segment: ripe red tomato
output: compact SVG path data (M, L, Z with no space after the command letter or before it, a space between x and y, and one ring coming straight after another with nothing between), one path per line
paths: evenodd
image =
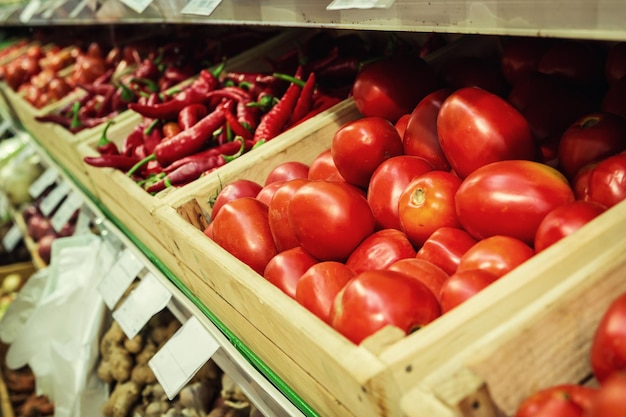
M298 246L278 253L268 262L263 273L264 278L277 287L290 297L295 299L297 284L302 275L312 266L319 262L302 248Z
M480 240L463 255L460 261L457 269L457 273L465 271L478 269L490 272L497 276L502 276L509 272L530 258L535 254L534 250L528 245L521 240L508 236L496 235Z
M601 161L591 168L588 174L587 193L586 199L597 202L609 208L617 204L626 198L626 153L623 152L616 155L611 156Z
M335 298L339 292L356 274L343 263L332 261L320 262L310 267L300 278L297 283L295 300L325 322L330 324L330 311Z
M394 125L399 134L401 138L403 137L406 130L407 125L410 118L410 114L404 114L404 115L400 117L396 123Z
M562 91L568 91L571 87L560 79L554 76L538 73L533 73L522 79L515 84L509 93L507 101L520 111L522 111L530 104L542 99L546 95L558 97L558 93Z
M318 180L337 181L346 182L339 172L333 160L330 148L320 153L312 162L309 167L309 173L308 178L311 180Z
M412 180L402 193L398 201L398 212L401 228L407 235L416 248L421 247L428 238L438 229L442 227L461 227L455 208L455 195L461 184L461 179L448 171L430 171Z
M357 76L353 85L352 94L357 108L364 117L376 116L384 118L394 123L403 115L411 112L423 97L437 88L438 82L435 73L424 60L415 56L404 55L391 57L370 63L364 66Z
M212 206L211 219L214 219L221 208L224 204L235 199L243 197L256 197L263 187L259 184L253 181L245 179L238 179L224 186L215 198L211 206Z
M405 155L410 155L419 156L425 159L432 164L434 169L445 171L449 171L451 167L444 154L440 144L437 128L437 118L443 101L451 94L453 90L448 88L443 88L435 91L429 94L423 99L419 103L410 115L403 138L403 147Z
M574 194L566 178L557 170L541 163L521 160L510 160L491 163L478 169L465 179L457 192L455 200L458 218L463 228L475 238L480 239L496 235L506 235L520 239L529 245L533 244L537 228L547 213L556 207L574 201Z
M596 112L584 116L576 121L563 133L558 150L559 169L569 178L573 179L580 169L590 163L598 161L626 149L626 119L611 113Z
M410 258L415 258L416 251L405 233L396 229L382 229L368 236L355 248L346 261L346 265L357 274L368 270L381 269L386 269L388 266L401 259Z
M268 261L278 253L274 243L268 221L268 206L253 197L243 197L227 203L223 206L213 221L212 231L213 239L216 243L238 259L250 267L262 276Z
M437 121L437 126L442 150L453 169L460 177L464 178L478 168L492 162L511 159L534 160L539 153L527 121L513 106L499 96L476 87L467 87L453 92L442 104Z
M537 230L534 243L534 248L537 253L552 245L561 239L573 233L590 221L605 211L606 207L598 203L587 201L576 200L572 202L555 208L546 215Z
M416 255L417 258L431 262L439 267L449 275L455 273L461 258L477 241L463 229L452 227L442 227L433 232L430 236L419 249Z
M591 350L591 367L596 378L602 385L611 374L617 371L626 370L626 293L622 293L610 305L603 315L594 333Z
M593 398L588 413L584 417L621 417L626 415L626 395L623 394L626 392L626 372L615 372L606 379L602 384L597 393Z
M262 188L257 195L256 198L260 201L269 206L274 195L276 191L286 183L286 181L274 181L262 187Z
M367 193L367 199L377 223L377 227L381 229L388 228L401 229L398 213L398 201L403 191L414 178L433 170L433 166L427 161L421 157L405 155L399 155L383 161L373 173L370 180Z
M366 237L373 233L375 228L375 220L367 201L361 192L354 187L346 183L327 181L312 181L301 186L293 195L288 209L289 222L301 246L317 259L324 261L332 260L341 261L345 260L360 243Z
M282 184L274 193L270 201L268 215L269 225L278 251L281 252L299 245L299 242L294 233L289 222L288 207L292 196L300 187L310 180L299 178L281 182Z
M535 392L524 399L518 408L514 417L583 417L590 408L593 400L598 391L594 388L573 384L560 384L547 387Z
M408 333L418 329L432 321L440 315L439 303L434 295L424 284L413 278L398 272L386 270L376 270L361 273L352 278L338 294L332 306L330 316L331 324L337 331L356 344L360 344L364 339L387 325L393 325Z
M458 271L450 276L443 284L441 288L439 297L441 306L442 314L444 314L467 300L498 279L499 276L489 271L480 269L468 269L470 270Z
M367 188L371 176L378 166L386 159L403 154L402 140L393 124L381 117L366 117L346 123L336 131L331 144L331 152L333 160L340 174L348 182L359 187Z
M552 43L542 56L538 64L537 70L542 73L552 75L556 75L570 82L580 85L596 85L604 79L604 64L605 60L598 45L587 42L575 40L563 40Z
M537 67L542 55L549 45L545 38L533 37L511 37L506 40L502 51L501 60L501 70L503 75L508 82L513 85L537 71Z
M293 179L304 178L308 178L309 166L303 162L295 161L287 161L278 165L272 169L266 178L264 186L273 182L280 181L287 181Z
M498 61L488 58L472 56L461 56L450 60L443 65L440 76L443 80L443 84L455 90L466 87L477 87L490 92L501 97L505 97L509 90L509 86L503 75Z
M422 259L414 258L407 258L396 261L386 269L393 271L399 272L414 278L421 282L428 287L438 300L442 286L449 276L441 268L430 262Z

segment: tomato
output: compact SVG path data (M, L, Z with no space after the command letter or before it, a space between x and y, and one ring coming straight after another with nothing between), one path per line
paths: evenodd
M375 220L365 197L354 187L345 183L329 181L312 181L301 186L293 195L288 209L289 222L301 246L316 258L322 261L334 260L339 261L345 260L360 243L366 237L373 233L375 228Z
M537 230L534 243L534 248L537 253L541 251L565 237L571 234L605 211L606 207L595 202L578 200L573 202L556 207L546 215Z
M331 149L329 148L318 155L312 162L309 167L309 171L308 178L312 180L320 180L337 181L346 182L339 172L332 158Z
M224 186L217 195L211 205L212 209L211 215L211 219L214 219L223 205L232 200L243 197L256 197L263 187L259 184L253 181L245 179L238 179Z
M216 243L238 259L250 267L260 275L262 275L268 262L278 253L274 243L268 221L268 206L253 197L243 197L227 203L223 206L213 221L212 231L213 239Z
M574 201L574 194L566 178L556 169L537 162L518 160L510 160L491 163L478 169L465 179L458 190L455 199L457 215L463 228L475 238L480 239L495 235L505 235L517 238L530 245L533 244L537 228L547 213L556 207Z
M281 252L272 257L264 269L263 276L271 283L280 289L290 297L295 299L296 289L299 280L304 273L312 266L319 262L302 248L298 246Z
M484 270L492 273L498 276L502 276L509 272L524 262L532 257L535 253L532 247L520 240L509 236L496 235L480 240L468 250L461 258L456 273L464 271L478 269Z
M509 159L533 160L537 155L537 148L527 121L513 106L499 96L475 87L468 87L453 92L442 104L437 121L437 126L442 150L453 169L462 179L478 168L492 162Z
M400 155L387 159L381 163L371 176L367 192L367 199L376 220L378 229L390 228L401 229L398 213L398 201L403 191L414 178L433 170L433 166L423 158L415 156L405 155Z
M538 72L551 75L556 75L566 80L575 84L588 86L597 84L604 79L604 58L598 46L592 43L575 40L563 40L552 43L542 56L537 67Z
M330 311L335 298L339 292L347 283L351 279L356 275L352 270L343 263L332 261L320 262L310 267L299 279L296 288L295 300L325 322L330 324Z
M392 123L381 117L366 117L346 123L336 131L331 144L331 154L334 162L340 174L347 182L363 188L367 188L371 176L378 166L386 159L403 154L402 139Z
M563 133L558 150L559 168L569 179L573 178L582 167L590 163L598 161L626 149L626 119L610 113L595 112L584 116L576 121Z
M355 249L350 255L346 261L346 265L357 274L368 270L381 269L385 269L393 263L401 259L410 258L415 258L416 251L405 233L396 229L384 229L376 232L365 238Z
M331 325L340 333L354 343L359 344L367 337L388 325L396 326L407 334L431 322L441 314L438 302L434 295L424 284L413 278L398 272L386 270L376 270L359 273L347 283L336 297L331 309L330 316Z
M626 391L626 373L622 372L616 372L609 376L602 384L597 393L592 400L588 413L584 417L621 417L626 415L626 397L624 394Z
M442 150L439 139L437 128L437 118L443 101L451 94L453 90L448 88L445 88L434 91L421 100L410 115L403 138L403 149L405 155L413 155L422 157L432 164L434 169L446 171L449 171L451 168Z
M586 199L597 202L609 208L617 204L626 198L626 153L623 152L616 155L611 156L597 163L594 167L590 168L588 175L587 192Z
M273 182L280 181L286 181L294 179L308 178L309 166L303 162L295 161L287 161L278 165L272 169L266 178L264 185L267 185Z
M534 73L518 81L512 88L506 100L516 108L521 111L534 102L542 100L544 96L554 96L558 97L560 92L571 90L570 86L562 80L554 76L538 73Z
M353 85L352 94L357 108L364 117L376 116L384 118L394 123L403 115L411 112L423 97L437 88L438 82L434 72L424 60L418 57L405 55L390 57L364 65L358 74Z
M605 79L609 84L613 84L626 76L626 42L618 42L609 49L605 62L604 68L605 72Z
M530 75L536 72L541 57L549 45L547 39L536 37L512 37L507 39L503 47L501 58L501 70L504 77L510 84L514 85Z
M262 188L257 195L256 198L268 206L269 206L273 197L277 190L283 186L287 181L274 181L262 187Z
M591 353L591 367L596 378L602 385L610 375L617 371L626 370L626 293L623 293L613 300L608 308L603 315L597 327L592 340Z
M410 114L406 114L402 115L394 125L399 134L401 138L403 137L406 130L407 125L410 118Z
M603 97L601 105L601 110L610 113L626 118L626 100L623 99L626 94L626 77L625 77L615 82L608 88Z
M399 272L414 278L421 282L428 287L438 300L439 298L440 290L445 281L449 278L448 274L436 265L426 260L415 258L405 258L397 261L390 265L387 269L393 271Z
M418 251L415 257L431 262L439 267L449 275L453 274L457 269L461 258L477 241L472 237L465 230L453 227L441 227L431 234Z
M536 391L524 399L519 406L514 417L583 417L590 408L593 400L597 394L597 390L593 388L574 384L558 384Z
M509 86L501 71L499 62L488 58L472 56L461 56L445 63L442 68L440 76L444 85L454 90L466 87L478 87L501 97L505 97L509 90Z
M497 280L499 276L487 270L479 269L469 269L462 271L458 271L451 275L442 285L439 296L441 306L442 314L444 314L467 300Z
M292 196L301 186L310 181L307 179L298 178L282 182L280 187L275 191L270 201L268 215L269 225L278 251L280 252L298 246L299 242L294 233L289 222L288 207Z
M443 171L430 171L412 180L402 193L398 201L398 212L401 228L417 248L421 247L428 238L438 229L442 227L460 227L460 223L456 213L455 204L455 195L461 184L461 179L449 172Z

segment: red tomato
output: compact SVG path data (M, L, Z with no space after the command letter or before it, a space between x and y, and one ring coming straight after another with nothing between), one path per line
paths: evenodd
M622 372L616 372L611 375L605 380L592 400L588 413L584 417L622 417L626 415L626 395L623 394L626 392L626 373Z
M535 73L528 76L522 79L515 84L509 93L507 101L520 111L522 111L530 104L540 100L545 96L558 96L561 91L566 91L570 90L570 86L557 77L545 74Z
M260 201L269 206L274 195L278 189L282 187L287 181L274 181L262 187L262 188L257 195L256 198Z
M446 171L450 171L451 167L444 154L440 144L437 128L437 118L443 101L451 94L453 90L448 88L445 88L434 91L421 100L410 115L403 138L403 146L404 154L418 156L422 157L432 164L434 169Z
M562 40L553 43L545 52L542 56L537 68L539 72L551 75L556 75L576 84L587 86L591 84L595 84L604 79L604 70L603 66L605 61L600 49L597 45L591 43L575 40Z
M433 263L439 267L449 275L455 273L461 258L477 241L470 235L465 230L453 227L441 227L431 234L418 251L416 257Z
M211 218L214 219L221 208L224 204L235 199L243 197L256 197L263 187L259 184L253 181L245 179L238 179L224 186L217 196L212 204Z
M580 169L590 163L598 161L626 149L626 119L610 113L595 112L582 117L576 121L563 133L558 150L559 168L569 179L574 178Z
M413 278L398 272L386 270L364 271L350 280L338 294L331 309L330 318L331 324L337 331L356 344L360 344L364 339L387 325L393 325L408 333L418 329L432 321L440 315L439 303L434 295L424 284Z
M352 89L352 94L357 108L364 117L375 116L382 117L394 123L403 115L411 112L423 97L437 88L437 78L428 64L420 57L408 56L395 56L370 63L364 66L357 76Z
M475 238L480 239L495 235L506 235L520 239L530 245L533 244L537 228L547 213L556 207L574 201L574 193L565 177L555 169L537 162L517 160L495 162L480 168L467 177L460 186L455 198L457 214L463 228Z
M278 253L274 243L268 221L268 206L253 197L243 197L225 204L213 221L212 232L214 241L223 248L238 259L249 266L260 275L262 275L268 262Z
M421 282L439 299L440 289L449 276L441 268L430 262L422 259L414 258L407 258L405 259L401 259L390 265L387 269L393 271L399 272L414 278Z
M335 298L339 292L347 283L352 278L356 275L352 270L342 263L334 261L328 261L324 262L320 262L310 267L300 278L297 283L295 300L325 322L330 324L330 311Z
M605 62L605 76L606 80L609 84L613 84L626 76L626 42L618 42L609 49Z
M461 259L457 269L457 273L465 271L478 269L490 272L497 276L502 276L509 272L524 262L532 257L535 253L533 249L521 240L507 236L492 236L479 241L466 252Z
M492 162L510 159L533 160L537 155L537 148L527 121L515 108L499 96L475 87L468 87L453 92L442 104L437 121L437 125L441 146L445 156L456 173L463 178L478 168Z
M371 175L382 162L391 157L403 154L402 140L393 124L381 117L365 117L347 123L337 130L332 140L331 149L332 158L340 174L347 182L363 188L367 188Z
M597 393L596 389L584 386L573 384L559 384L537 391L525 398L519 406L514 417L583 417L590 408L593 400Z
M289 222L288 209L289 203L293 195L300 187L310 180L301 178L281 182L282 185L275 191L270 201L268 215L269 225L278 251L281 252L299 245L299 242L294 233Z
M409 120L410 118L410 114L404 114L404 115L400 117L396 123L394 125L399 134L401 138L403 137Z
M335 181L346 182L339 172L332 158L331 150L329 148L321 153L314 159L309 168L309 173L308 178L311 180L320 180Z
M556 207L546 215L537 230L534 243L534 248L537 253L576 231L594 218L602 213L607 209L602 205L594 202L577 200L573 202Z
M455 90L466 87L478 87L501 97L505 97L509 90L509 86L501 71L499 63L494 60L482 57L468 56L462 56L445 63L441 70L441 77L444 85L449 87Z
M506 39L501 56L501 70L503 75L508 82L513 85L537 71L537 67L542 55L548 46L548 42L545 38L533 37L513 37Z
M626 153L621 153L611 156L601 161L591 169L588 175L587 196L588 200L597 202L609 208L617 204L626 198Z
M626 100L623 99L626 95L626 76L612 84L605 93L601 105L601 110L610 113L626 118Z
M346 259L365 237L369 236L375 230L375 220L367 201L360 191L346 183L327 181L312 181L301 186L293 195L288 209L289 222L301 246L317 259L324 261L332 260L341 261Z
M401 259L410 258L414 258L416 254L415 249L404 232L396 229L384 229L376 232L365 238L350 255L346 261L346 265L357 274L368 270L381 269L385 269L393 263Z
M398 212L401 228L417 248L421 247L428 238L438 229L442 227L460 227L460 223L456 213L455 204L455 195L461 184L461 179L449 172L443 171L430 171L412 180L402 193L398 201Z
M610 305L603 315L594 333L591 350L591 367L596 378L602 385L610 375L617 371L626 370L626 294L625 292L612 301Z
M376 220L378 229L390 228L401 229L398 213L398 201L403 191L414 178L433 170L433 166L427 161L421 157L405 155L399 155L383 161L373 173L370 180L367 193L367 199Z
M304 273L312 266L319 262L319 261L306 252L302 247L295 247L276 254L266 265L263 275L268 281L280 289L290 297L295 299L296 289L299 280Z
M287 161L278 165L272 169L266 178L264 186L273 182L280 181L286 181L294 179L308 178L309 168L307 164L297 161Z
M469 269L471 270L458 271L450 276L442 285L439 296L441 306L442 314L446 313L467 300L498 279L499 276L489 271L480 269Z

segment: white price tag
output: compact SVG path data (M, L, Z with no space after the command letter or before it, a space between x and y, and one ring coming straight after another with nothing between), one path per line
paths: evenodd
M20 241L21 241L23 236L21 231L17 225L13 224L12 226L3 237L2 242L4 249L8 252L12 252Z
M83 197L78 193L74 192L70 192L67 197L59 208L54 214L51 220L52 226L56 232L60 232L63 227L67 224L76 211L79 210L83 203Z
M55 188L51 190L49 194L44 197L40 204L40 210L44 216L49 217L54 210L70 191L70 185L66 182L60 182Z
M219 348L219 344L201 324L197 318L192 316L184 324L162 347L150 360L148 364L153 371L157 379L164 389L169 399L172 400Z
M143 268L142 262L134 256L134 254L126 247L120 254L116 262L106 275L103 277L98 286L98 291L103 298L107 306L112 310L127 289Z
M389 8L393 4L395 0L334 0L325 8L328 10L359 9L385 8Z
M31 184L28 190L29 194L32 198L36 198L40 196L45 190L55 182L58 177L58 172L54 167L49 167Z
M222 0L190 0L186 5L181 11L181 14L190 14L208 16L212 14L214 10L218 7Z
M120 0L121 2L132 9L136 12L140 14L152 3L152 0Z
M162 310L168 303L172 296L168 289L159 282L152 274L148 273L141 280L138 286L131 292L118 309L113 312L113 317L118 323L128 338L131 339L137 335L153 315Z

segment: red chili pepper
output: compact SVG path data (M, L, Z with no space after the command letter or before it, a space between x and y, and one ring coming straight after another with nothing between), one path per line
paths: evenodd
M150 124L144 131L143 137L144 149L146 154L151 154L159 143L163 140L162 130L157 128L157 126L160 122L157 118L150 123Z
M289 118L288 125L292 125L296 123L306 115L310 111L313 106L313 99L315 91L316 83L316 77L314 72L311 72L309 75L305 84L301 91L300 95Z
M225 98L230 99L235 101L246 100L250 101L251 97L250 93L244 89L240 87L234 86L229 86L216 89L206 94L206 99L219 98Z
M121 154L128 156L136 155L135 149L139 146L143 144L143 139L144 131L143 126L140 124L136 126L124 140L122 146Z
M259 83L264 84L270 84L275 82L276 78L271 74L256 72L242 72L228 71L224 76L224 80L231 81L236 84L247 83L255 84Z
M178 114L178 124L181 130L185 130L190 128L196 124L200 120L208 114L208 110L206 106L200 103L195 103L185 106Z
M336 79L347 78L356 76L361 66L361 61L356 57L345 56L335 60L331 63L318 71L316 73L319 78L325 78Z
M339 57L339 47L335 44L328 53L324 56L306 63L304 66L305 73L316 72L321 70L330 64Z
M159 181L154 183L145 190L150 193L155 193L163 190L168 187L175 186L180 186L188 183L196 179L200 178L205 171L221 166L225 165L227 162L223 155L215 155L204 159L200 159L189 162L168 173L164 178Z
M112 119L106 123L106 124L101 135L96 148L98 152L102 155L119 155L119 151L115 143L111 141L107 138L107 132L110 126L115 123Z
M248 140L253 140L253 133L241 124L235 115L231 111L225 110L224 113L226 122L230 128L236 135Z
M156 79L160 75L160 71L157 65L154 60L146 58L139 65L134 72L132 76L139 78L152 79Z
M103 155L95 157L83 157L84 162L92 166L97 167L106 167L115 168L124 171L126 171L132 167L138 162L137 158L120 155Z
M322 96L324 97L317 100L315 102L312 109L303 117L293 125L289 127L295 126L311 118L333 106L341 101L339 98L330 96Z
M241 141L236 140L231 142L227 142L221 145L210 148L189 156L179 159L163 169L164 172L170 172L187 163L199 159L203 159L220 154L229 157L244 153L251 149L253 145L252 140L245 140L242 147Z

